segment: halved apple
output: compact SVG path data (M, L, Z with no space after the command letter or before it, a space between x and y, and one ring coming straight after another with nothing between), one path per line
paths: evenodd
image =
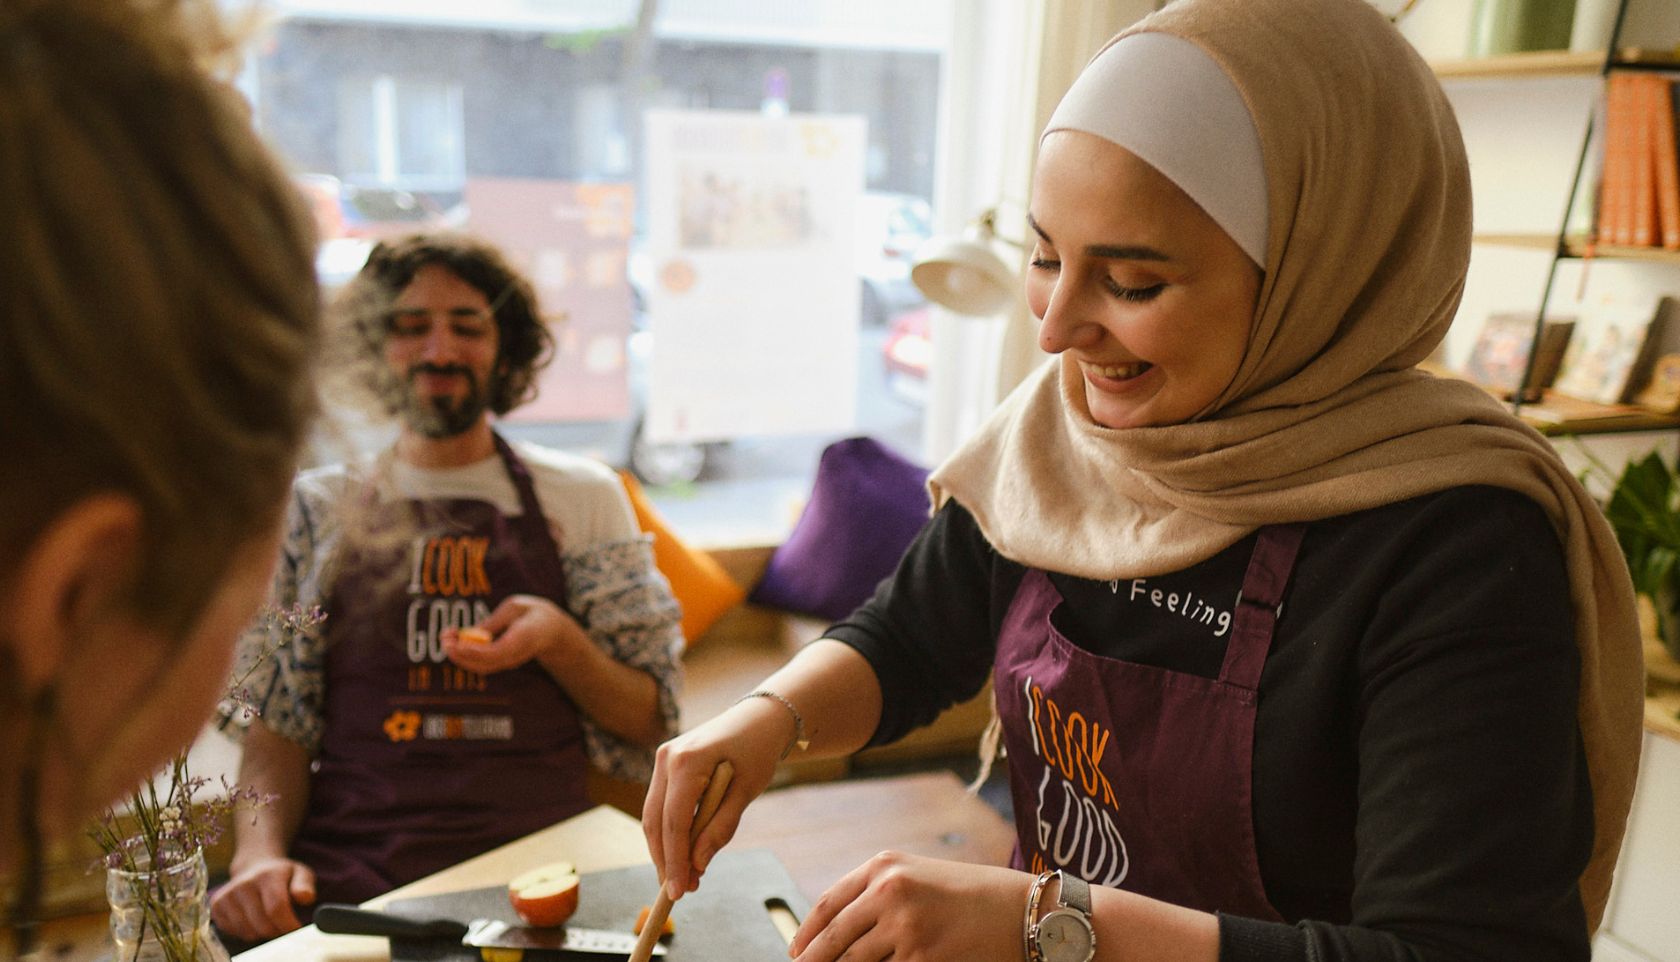
M534 926L560 926L577 910L580 893L580 878L573 864L561 861L548 864L523 873L509 882L508 889L510 902L516 913L528 924Z

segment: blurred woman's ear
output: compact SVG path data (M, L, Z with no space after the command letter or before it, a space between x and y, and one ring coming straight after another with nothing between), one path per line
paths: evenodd
M0 641L17 676L15 680L25 695L38 691L60 675L66 665L75 661L74 646L100 642L100 625L118 612L115 607L131 602L143 524L139 506L130 498L115 494L97 494L75 503L53 520L23 552L5 589L0 591Z

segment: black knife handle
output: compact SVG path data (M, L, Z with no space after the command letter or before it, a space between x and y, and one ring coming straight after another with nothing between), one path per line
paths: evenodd
M327 903L320 906L315 910L313 922L320 931L335 934L367 935L392 937L461 939L469 929L464 923L450 919L418 920L377 911L358 908L350 905Z

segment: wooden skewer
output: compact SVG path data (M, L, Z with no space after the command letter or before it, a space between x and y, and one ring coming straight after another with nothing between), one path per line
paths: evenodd
M710 779L699 804L690 831L691 850L695 840L716 812L733 776L733 766L728 760L719 762ZM661 884L657 898L644 924L629 962L649 962L654 947L672 908L672 902L665 886Z

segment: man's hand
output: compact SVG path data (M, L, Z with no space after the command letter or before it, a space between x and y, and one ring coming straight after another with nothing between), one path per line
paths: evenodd
M518 667L539 656L554 657L588 649L592 644L583 629L574 618L547 598L521 594L508 597L500 603L486 620L476 627L490 634L489 643L464 639L457 629L445 629L440 635L446 656L460 668L482 674L489 674Z
M315 874L308 866L290 859L271 857L257 860L237 870L227 884L220 888L211 898L211 916L219 929L239 939L255 942L270 939L302 927L293 905L312 905L315 900Z

